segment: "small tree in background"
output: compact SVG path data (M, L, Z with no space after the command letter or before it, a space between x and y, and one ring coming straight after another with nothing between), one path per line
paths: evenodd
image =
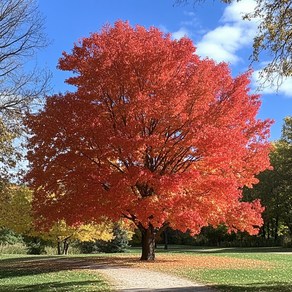
M127 247L129 247L129 240L130 236L129 231L123 228L122 228L121 224L117 223L115 223L113 227L113 238L109 241L98 240L96 243L97 249L98 251L102 252L111 253L124 252Z
M28 248L28 252L32 254L41 254L45 253L45 248L48 243L57 246L58 254L67 254L70 243L77 241L91 241L102 240L105 242L111 240L113 237L113 224L107 220L104 220L98 224L91 223L83 224L79 224L75 226L68 226L64 220L60 220L52 224L51 228L45 230L37 229L36 228L32 210L33 192L23 185L22 187L15 185L8 185L0 193L0 226L3 230L3 235L7 234L6 238L11 233L13 236L14 232L22 235ZM9 231L14 231L12 232L7 233Z

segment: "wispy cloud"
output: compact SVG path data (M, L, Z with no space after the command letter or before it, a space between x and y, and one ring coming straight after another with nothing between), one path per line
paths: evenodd
M159 27L163 32L171 34L172 38L178 40L184 37L187 37L192 38L195 34L202 33L200 34L205 33L205 30L203 30L196 16L195 12L191 11L186 11L186 10L182 13L185 15L185 19L180 22L177 30L176 31L170 30L164 25L159 25Z
M182 38L188 36L186 37L190 37L190 33L189 32L186 28L183 27L181 28L177 31L172 33L172 38L178 40Z
M274 75L274 78L275 82L273 83L268 81L267 84L263 83L265 77L260 74L264 73L260 70L257 70L253 72L252 79L253 86L256 87L261 94L274 94L272 95L280 94L285 96L289 98L292 98L292 77L284 78L278 82L275 81L277 81L279 76Z
M243 20L242 18L245 14L253 11L255 7L255 1L251 0L243 0L238 2L234 2L226 7L220 21L221 25L203 35L202 39L197 44L197 51L200 56L214 59L218 62L224 61L232 64L236 64L241 60L238 55L238 51L243 48L251 45L257 29L257 21L251 21Z
M195 13L192 11L184 11L184 14L191 17L195 17Z

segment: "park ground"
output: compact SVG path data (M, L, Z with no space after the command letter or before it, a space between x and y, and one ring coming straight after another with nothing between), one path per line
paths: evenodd
M0 291L39 291L43 292L56 291L113 291L114 288L99 270L104 267L120 269L127 268L153 270L187 279L196 282L202 283L219 291L232 291L236 292L251 291L292 291L292 250L280 248L213 248L171 247L168 251L158 248L155 262L143 262L139 261L140 250L132 248L127 253L119 254L106 254L88 255L56 256L0 255Z

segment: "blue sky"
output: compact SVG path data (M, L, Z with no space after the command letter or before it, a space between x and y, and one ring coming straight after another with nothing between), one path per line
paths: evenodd
M51 42L49 46L41 51L38 55L38 66L44 66L50 70L53 76L51 81L52 93L64 92L71 89L63 83L68 73L62 72L55 68L63 50L69 52L73 46L80 38L89 36L91 32L99 31L105 23L113 23L117 20L128 20L132 26L138 24L146 27L155 26L166 32L172 33L174 39L187 36L192 39L200 56L213 58L218 62L224 61L230 64L232 74L235 76L247 70L250 63L249 58L252 51L252 39L256 31L257 21L249 22L241 20L242 13L252 11L255 5L253 0L244 0L228 5L222 4L217 1L208 1L195 5L175 5L174 0L126 0L122 1L116 0L39 0L39 8L45 19L45 28L47 36ZM271 118L276 121L271 130L271 140L280 138L284 116L292 115L292 78L285 80L277 93L275 89L270 87L265 88L261 91L263 103L259 115L260 119ZM257 73L269 59L268 55L259 63L254 65L253 88L256 88Z

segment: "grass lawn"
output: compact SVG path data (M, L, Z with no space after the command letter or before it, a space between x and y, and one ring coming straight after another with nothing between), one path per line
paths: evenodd
M33 291L37 292L66 291L111 291L108 284L103 281L98 275L97 273L82 270L83 262L76 258L41 256L20 256L12 255L6 256L0 255L0 291L26 291L24 292Z
M256 291L278 291L282 292L292 291L292 249L266 248L247 249L233 248L225 249L187 248L181 249L172 247L168 251L158 248L155 262L139 262L140 249L131 249L129 253L119 254L71 256L64 257L56 256L0 256L0 291L107 291L111 291L109 287L98 275L95 271L85 269L92 265L123 266L152 269L178 275L199 282L209 284L221 291L247 292Z
M203 283L209 284L221 291L243 292L244 291L273 291L281 292L292 291L292 249L270 248L230 248L228 249L197 249L185 251L177 249L166 253L157 254L157 259L161 258L161 266L154 269L167 270L172 273ZM174 259L170 263L163 262L167 253L169 260Z

